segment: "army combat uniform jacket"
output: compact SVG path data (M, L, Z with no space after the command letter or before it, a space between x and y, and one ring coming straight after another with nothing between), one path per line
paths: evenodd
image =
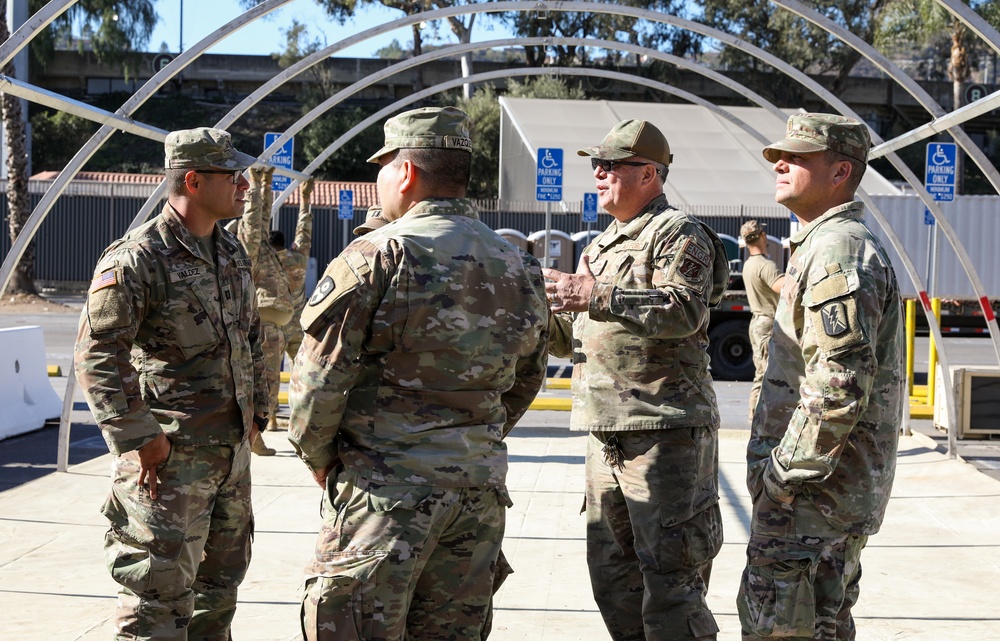
M585 251L596 280L588 312L554 315L550 351L558 357L573 356L572 429L594 431L648 430L718 425L719 418L706 350L710 307L719 303L729 279L725 250L715 233L695 218L668 205L664 195L652 200L640 215L626 222L613 222Z
M233 445L243 440L250 430L254 413L267 414L267 390L258 335L259 327L249 260L234 236L217 226L213 234L216 257L207 256L168 203L158 216L109 246L100 258L80 322L75 361L77 377L112 453L117 455L137 449L165 431L175 445Z
M256 299L258 308L267 308L277 324L282 325L290 320L294 311L288 276L276 251L269 243L268 235L270 226L270 198L266 198L262 192L270 189L270 185L263 185L255 181L247 192L247 199L244 213L237 225L237 235L252 262L252 275L256 288Z
M904 395L901 301L897 281L883 247L862 222L863 204L855 202L833 208L790 238L792 253L777 311L770 346L770 354L748 448L748 484L753 497L764 491L773 499L795 496L812 502L836 531L870 536L879 529L887 505L894 476L898 431L902 418Z
M454 487L496 486L505 483L507 460L503 438L527 409L542 384L546 363L548 309L538 260L503 240L480 221L475 207L465 198L421 202L396 221L353 241L328 267L301 315L306 337L296 359L291 382L290 440L303 460L313 470L325 469L338 459L349 472L376 482Z
M312 228L312 214L309 205L304 201L301 206L297 221L294 240L291 246L276 253L286 273L294 312L298 312L305 303L305 282L311 248Z

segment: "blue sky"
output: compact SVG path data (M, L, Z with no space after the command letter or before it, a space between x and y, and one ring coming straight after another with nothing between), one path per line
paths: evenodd
M331 44L360 31L402 17L402 12L388 9L379 4L367 5L354 20L342 25L329 18L312 0L293 0L289 4L254 22L233 34L209 50L213 53L268 55L284 50L284 32L295 19L309 27L309 37ZM177 52L181 35L179 13L183 1L183 43L185 50L242 12L237 0L161 0L156 4L160 20L148 44L149 51L158 51L164 42L168 51ZM342 57L372 57L375 51L389 44L395 38L405 45L412 39L412 31L408 27L381 36L338 53ZM499 38L507 35L507 31L494 25L490 31L487 26L494 24L481 15L476 18L476 28L473 35L473 41ZM446 25L441 24L440 32L450 42L455 41Z

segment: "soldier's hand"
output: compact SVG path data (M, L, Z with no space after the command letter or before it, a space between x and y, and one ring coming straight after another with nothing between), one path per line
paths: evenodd
M262 183L262 179L264 172L264 167L257 165L249 167L249 180L252 184L259 185Z
M553 312L571 312L586 311L589 307L591 296L596 280L589 266L589 256L583 255L575 274L570 274L547 268L542 270L547 282L545 283L546 295Z
M150 499L158 499L157 480L157 467L166 460L170 453L171 445L165 433L161 432L158 436L137 450L140 466L138 485L142 486L148 480Z
M313 192L315 180L311 178L305 182L301 184L300 189L300 193L303 198L309 198Z
M335 467L335 463L332 463L321 470L312 470L312 474L314 479L321 488L326 489L326 482L331 470Z

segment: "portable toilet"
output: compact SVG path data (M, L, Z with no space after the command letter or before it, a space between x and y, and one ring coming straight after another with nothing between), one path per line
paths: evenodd
M740 241L735 237L725 234L717 234L725 248L727 261L731 272L742 272L742 264L740 246Z
M520 248L525 251L530 253L529 241L527 236L520 231L515 229L506 228L497 230L496 233L508 242L515 246Z
M545 247L545 230L540 230L527 235L531 247L530 252L543 263L543 267L548 267L567 272L575 272L573 241L569 234L560 230L550 230L549 265L544 265Z
M575 233L571 237L574 243L574 265L578 265L581 257L584 251L590 244L593 240L603 232L595 230L586 230Z

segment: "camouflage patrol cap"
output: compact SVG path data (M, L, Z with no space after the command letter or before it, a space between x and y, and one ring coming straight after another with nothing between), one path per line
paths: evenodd
M743 224L740 229L740 236L746 241L752 241L759 235L765 231L765 225L755 220L750 220Z
M607 160L621 160L634 156L638 156L668 166L673 159L667 140L659 129L647 121L631 119L617 123L599 145L577 150L579 156L590 156Z
M865 163L871 146L870 134L866 125L854 119L836 115L819 113L794 114L788 119L785 138L764 148L763 155L770 162L777 162L782 151L797 153L810 153L829 149Z
M235 170L248 168L256 162L256 158L238 151L233 147L230 134L223 130L204 127L194 129L174 131L168 134L165 141L165 168L171 169L210 167Z
M469 134L469 120L466 113L454 107L412 109L387 120L384 126L385 138L385 145L367 160L377 164L380 157L401 148L424 148L461 149L472 153L472 143Z
M367 212L365 221L360 225L353 229L354 236L362 236L368 233L384 226L390 222L382 216L382 207L378 205L369 207Z

